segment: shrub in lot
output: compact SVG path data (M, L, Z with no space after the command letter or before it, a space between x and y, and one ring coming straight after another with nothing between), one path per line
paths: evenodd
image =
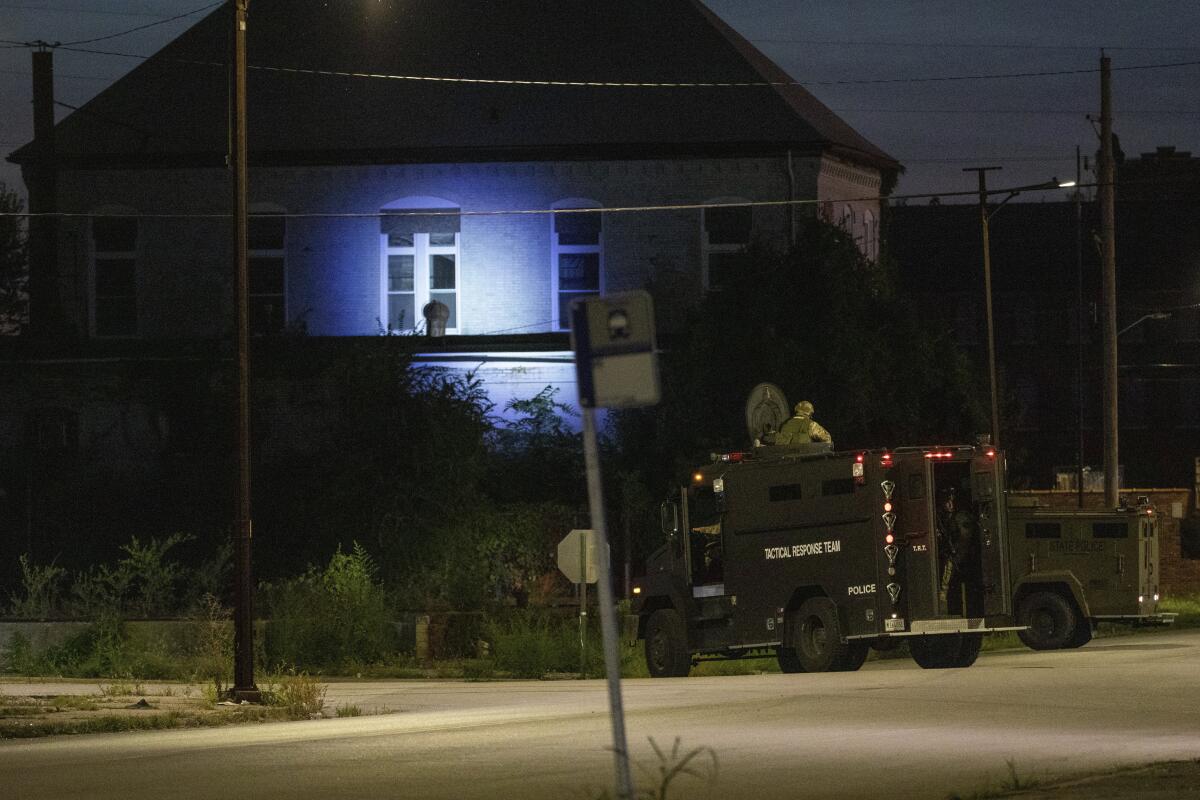
M265 588L264 595L271 622L267 631L266 653L269 660L277 664L289 664L306 669L334 668L351 661L370 662L379 660L395 649L395 634L390 622L392 615L383 588L377 580L375 563L362 546L356 543L350 553L336 552L325 568L311 568L302 576Z

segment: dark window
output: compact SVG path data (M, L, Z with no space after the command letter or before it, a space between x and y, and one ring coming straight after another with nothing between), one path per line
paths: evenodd
M828 479L822 483L822 496L829 496L853 494L855 487L855 483L853 478Z
M253 250L284 250L285 226L285 217L269 217L253 216L249 218L248 239L248 249Z
M94 253L93 272L93 301L95 332L97 336L133 336L137 334L137 278L136 255L138 228L136 219L122 218L98 218L93 220L92 229Z
M602 218L600 212L581 212L579 213L559 213L554 215L555 231L558 235L558 245L599 245Z
M1061 523L1041 522L1034 523L1026 523L1025 530L1025 535L1027 539L1057 539L1061 538Z
M599 289L599 274L600 258L599 253L560 253L559 258L559 287L560 291L597 293Z
M266 335L281 332L285 326L286 265L284 252L285 248L286 222L283 217L252 216L249 220L248 236L249 256L249 321L251 333L258 335Z
M93 222L93 234L96 251L115 252L130 252L136 249L138 229L136 218L95 218Z
M1093 538L1104 538L1111 539L1128 538L1128 523L1093 523L1092 528Z
M752 209L746 206L730 207L710 208L705 210L705 225L708 243L712 245L747 245L750 240Z
M802 498L801 484L792 484L771 486L769 490L769 501L774 502L798 500Z

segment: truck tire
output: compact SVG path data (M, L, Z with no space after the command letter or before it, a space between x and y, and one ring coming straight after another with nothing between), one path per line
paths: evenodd
M795 649L793 648L780 645L776 650L777 658L781 672L788 674L800 673L804 671L801 666Z
M691 666L691 656L688 648L684 623L678 612L673 609L660 609L653 612L646 623L645 634L645 654L648 671L651 677L685 677L689 674Z
M966 668L972 666L977 659L982 647L983 639L983 634L968 634L957 634L961 641L957 655L950 666L954 668Z
M1079 648L1087 644L1093 637L1093 628L1089 619L1080 619L1077 623L1073 634L1066 647L1074 649Z
M870 649L867 643L859 641L847 643L844 657L840 663L834 668L834 671L851 672L859 670L864 664Z
M970 667L974 659L967 663L962 663L962 633L941 633L936 636L915 636L908 640L908 651L921 669L948 669L956 667Z
M790 621L791 641L801 672L824 672L837 670L847 661L849 645L842 641L836 608L832 602L825 598L811 598L803 603Z
M1071 605L1059 594L1049 591L1034 592L1021 603L1018 610L1017 624L1028 626L1026 630L1019 631L1018 636L1022 642L1032 649L1041 650L1061 649L1068 646L1076 632L1077 624L1075 613Z

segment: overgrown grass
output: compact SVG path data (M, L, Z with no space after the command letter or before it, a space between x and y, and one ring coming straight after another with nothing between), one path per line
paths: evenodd
M137 714L123 715L108 714L84 718L61 720L52 719L0 721L0 739L38 738L47 736L121 732L128 731L210 727L290 719L286 709L257 706L244 706L225 711L205 713L178 711L141 715Z
M321 714L328 686L319 682L316 678L304 672L291 671L268 679L265 683L264 699L269 706L282 710L289 719L305 719Z
M1159 611L1178 614L1174 624L1180 627L1193 627L1200 626L1200 595L1187 595L1175 597L1165 596L1159 604Z

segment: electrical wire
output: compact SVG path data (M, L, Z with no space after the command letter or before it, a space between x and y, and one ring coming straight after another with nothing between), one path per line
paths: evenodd
M984 43L916 42L833 40L804 40L780 38L748 38L753 43L792 44L842 46L891 47L986 49L1074 50L1081 51L1152 51L1167 52L1200 51L1200 47L1190 46L1171 47L1165 46L1117 46L1095 45L1066 45L1060 44L1050 45L1003 43Z
M387 217L481 217L520 216L683 211L722 208L748 208L793 207L819 205L831 201L812 198L805 199L703 203L684 203L634 206L613 206L573 208L465 210L459 209L383 210L371 212L272 212L251 215L257 218L270 219L375 219ZM181 213L16 212L0 212L0 216L31 218L40 217L73 218L206 219L227 219L233 216L229 212ZM962 196L978 197L978 190L956 190L956 191L884 196L876 195L837 199L837 203L876 202L889 202ZM1048 185L1035 187L1022 187L1019 192L1061 191L1062 187ZM988 195L1010 194L1014 190L1002 188L988 191ZM1101 184L1089 183L1070 188L1095 188Z
M485 85L602 88L770 88L796 86L877 85L1049 77L1100 73L1100 67L1075 69L964 75L894 78L797 81L578 81L565 80L478 78L451 76L412 75L258 65L248 65L249 70L275 73L415 82ZM1200 61L1174 62L1112 67L1112 72L1164 69L1200 66ZM72 52L147 60L151 56L62 45L58 48ZM228 67L224 62L163 58L164 61L196 66Z
M219 0L218 2L210 3L202 7L180 14L107 35L93 38L62 43L61 47L94 43L120 37L151 28L169 23L210 10L224 4L224 0Z

